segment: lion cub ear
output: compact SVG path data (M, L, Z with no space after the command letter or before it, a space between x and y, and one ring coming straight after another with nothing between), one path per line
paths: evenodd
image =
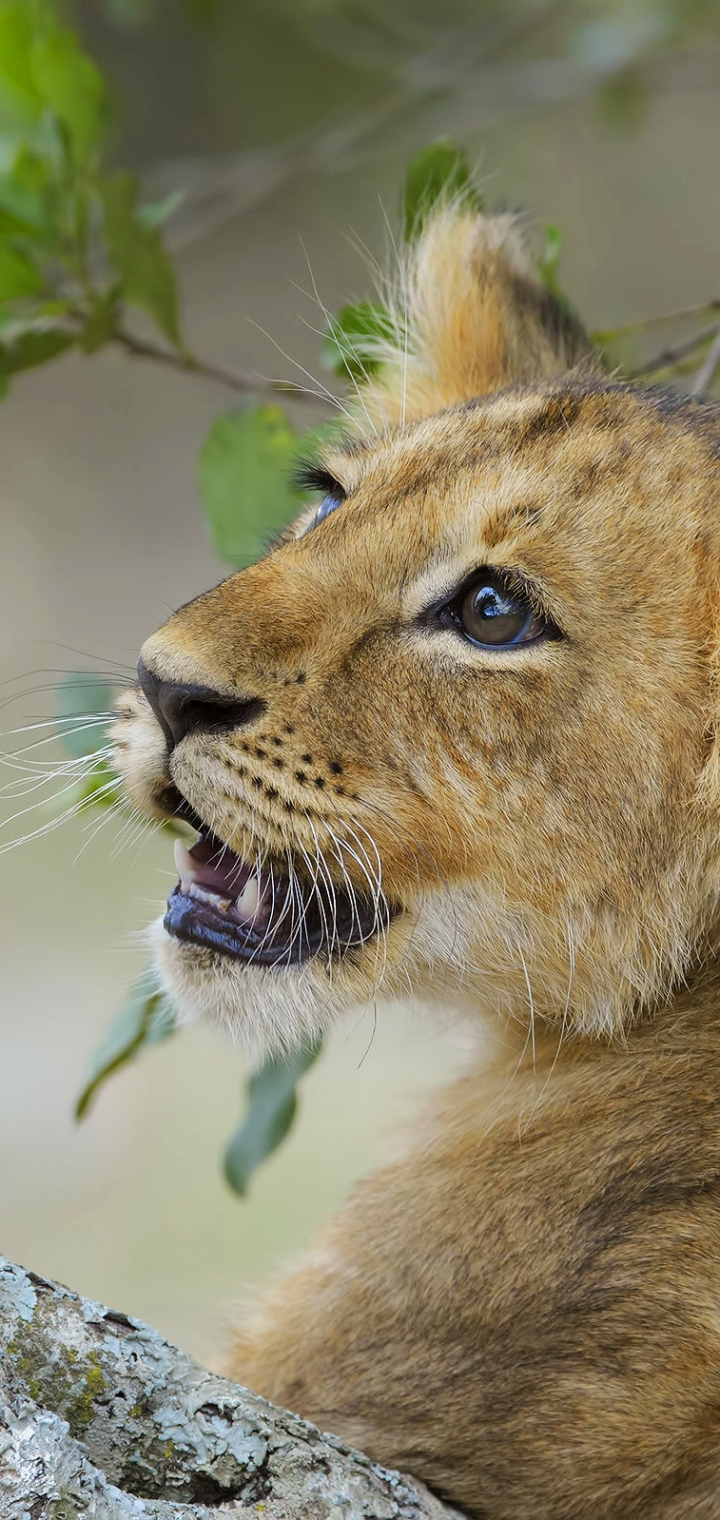
M485 216L461 206L443 206L430 218L409 254L400 294L392 313L393 341L372 356L381 361L378 371L364 383L354 411L359 431L390 428L508 385L522 385L566 372L593 354L591 344L576 318L551 294L539 277L516 218L509 214Z

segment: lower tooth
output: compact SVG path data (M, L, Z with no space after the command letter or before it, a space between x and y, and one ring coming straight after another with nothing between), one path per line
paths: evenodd
M223 912L228 912L232 905L230 901L219 897L217 894L204 890L194 882L187 887L187 894L195 899L206 903Z

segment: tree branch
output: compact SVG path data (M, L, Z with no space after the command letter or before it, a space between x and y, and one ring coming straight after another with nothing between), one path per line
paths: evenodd
M275 380L239 374L199 359L192 355L167 349L138 338L122 329L113 334L111 341L122 347L132 357L148 359L185 373L194 374L214 382L245 396L269 391L277 395L315 405L325 398L289 381Z
M432 1520L446 1520L454 1514L415 1481L385 1469L289 1413L205 1369L142 1323L76 1295L0 1258L0 1512L5 1520L54 1515L95 1520L178 1520L229 1520L257 1513L270 1520Z
M702 330L683 342L667 348L637 367L626 371L625 377L631 381L655 374L665 369L672 369L685 359L695 354L698 349L712 339L717 331L717 324Z

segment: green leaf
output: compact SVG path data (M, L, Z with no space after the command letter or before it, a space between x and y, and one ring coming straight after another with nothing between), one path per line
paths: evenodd
M36 207L41 208L43 216L47 215L43 193L47 190L52 177L51 167L41 153L23 144L17 151L14 157L11 176L3 176L3 183L10 192L10 187L28 197L33 197Z
M411 163L406 178L403 199L403 225L405 241L412 242L419 236L430 212L440 203L460 198L470 207L478 212L482 211L482 199L472 182L472 173L466 153L449 139L441 139L422 150Z
M144 203L137 208L137 219L146 227L157 227L169 219L185 200L185 192L181 190L176 190L167 194L162 200L152 203Z
M92 354L96 352L110 340L116 331L118 320L117 292L113 290L95 302L86 320L79 337L79 346L85 354Z
M58 712L58 731L68 752L76 758L92 755L107 742L107 727L111 717L104 722L93 722L94 717L111 713L113 706L113 693L105 681L91 672L72 671L60 681L57 688Z
M77 37L72 32L52 31L34 38L31 55L33 78L44 104L54 111L67 130L76 158L83 159L100 143L104 131L106 100L105 86L102 77L92 61L83 51Z
M291 1128L297 1109L296 1085L300 1078L318 1058L322 1043L319 1039L314 1045L302 1047L283 1058L270 1059L251 1078L248 1085L248 1105L245 1118L229 1143L224 1158L224 1172L230 1187L242 1196L246 1193L250 1177L259 1165L276 1150Z
M182 347L179 328L177 292L173 264L156 229L143 224L137 204L138 188L132 176L124 173L105 183L102 190L105 213L105 237L109 253L122 282L122 296L128 301L145 309L150 313L165 336L177 347Z
M0 242L0 302L13 300L38 294L43 288L43 279L29 258L11 248L5 243Z
M596 102L599 113L604 120L613 126L623 129L636 127L648 109L651 98L651 92L641 66L630 66L611 77L602 84L597 93Z
M11 338L0 337L0 371L7 376L48 362L64 353L75 344L75 338L70 334L57 329L37 327L18 332Z
M327 446L337 445L341 442L343 435L343 422L337 418L332 418L309 429L297 437L295 447L295 457L298 463L317 464L321 459L323 449Z
M299 510L298 498L290 480L298 444L297 434L282 408L274 405L260 406L249 404L220 418L213 426L200 452L198 467L199 486L215 547L220 557L240 566L249 563L259 552L265 536L282 528Z
M401 341L387 309L375 303L361 302L345 306L327 325L323 339L323 360L334 374L344 379L348 376L360 381L379 371L389 345L396 348Z
M176 1026L174 1011L166 995L156 990L149 974L145 973L133 986L124 1005L111 1024L106 1036L91 1058L89 1075L76 1103L75 1116L78 1121L85 1116L100 1086L114 1073L130 1062L143 1048L160 1042L174 1033Z
M5 216L12 219L23 230L46 236L49 229L45 202L37 187L33 188L26 182L34 162L34 155L22 154L16 159L12 174L0 174L0 207Z
M42 102L37 86L32 65L32 52L34 37L33 19L30 5L20 2L0 6L0 104L8 115L22 121L34 121L39 117L42 107Z
M561 293L559 282L559 265L563 243L563 236L559 227L554 224L546 224L544 231L544 245L542 253L538 261L538 271L547 288L558 297Z

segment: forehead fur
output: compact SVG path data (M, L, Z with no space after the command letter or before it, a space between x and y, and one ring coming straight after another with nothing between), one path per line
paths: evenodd
M608 506L612 516L605 523L619 549L632 517L648 512L654 541L664 526L680 537L703 528L714 535L717 525L718 459L720 408L599 380L578 379L522 390L510 389L472 400L387 435L327 451L326 462L349 495L348 511L338 515L333 531L339 536L355 505L370 522L379 511L396 513L411 503L417 511L417 532L437 532L437 510L467 503L483 487L483 542L493 550L522 529L531 529L541 513L548 519L563 506L564 527L578 529L593 516L600 523Z

